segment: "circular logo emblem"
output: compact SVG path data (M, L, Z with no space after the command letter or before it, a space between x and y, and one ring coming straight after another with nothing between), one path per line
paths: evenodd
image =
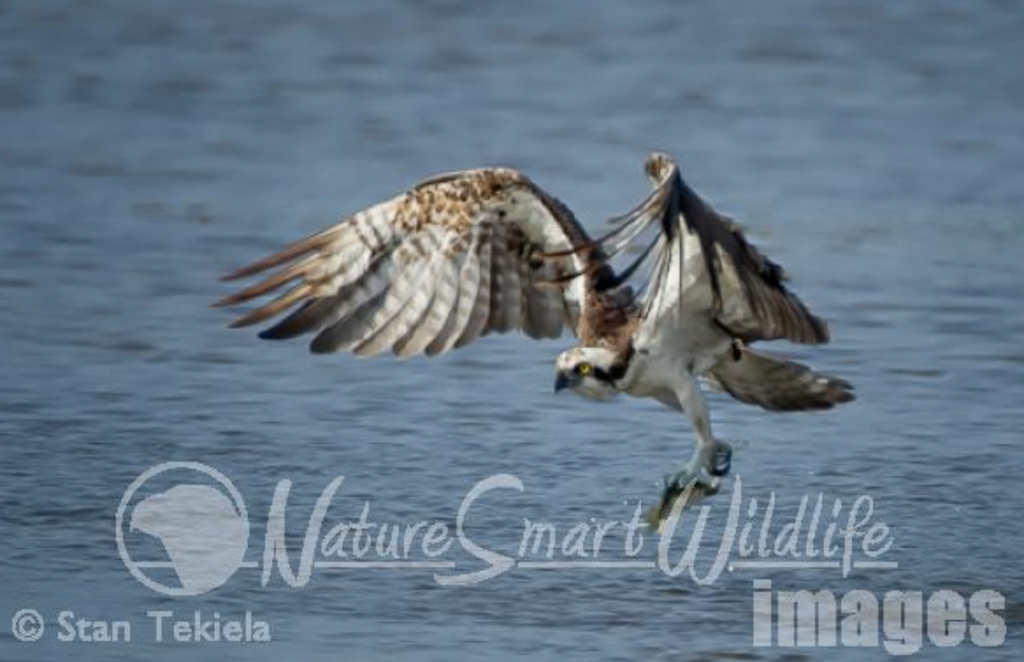
M203 594L224 584L243 563L249 536L249 522L246 506L238 490L226 476L209 466L198 462L168 462L154 466L135 479L124 493L116 513L116 540L119 553L129 572L142 584L155 591L168 596L193 596ZM140 558L134 556L128 549L135 550Z

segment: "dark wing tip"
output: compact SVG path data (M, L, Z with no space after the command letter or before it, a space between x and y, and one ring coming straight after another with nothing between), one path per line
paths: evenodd
M792 333L787 334L787 338L795 342L802 344L825 344L829 343L831 339L829 327L825 321L819 317L809 312L805 307L801 306L803 315L799 318L799 327Z
M818 405L810 408L821 409L831 409L837 405L847 403L856 400L856 396L853 385L847 380L829 375L819 375L818 379L825 379L826 381L823 391L817 394L814 404Z
M329 299L320 298L306 301L299 307L274 325L259 332L258 336L265 340L287 340L318 329L324 324L329 306Z
M281 324L276 325L262 330L257 334L260 339L267 340L284 340L295 336L282 332L279 328Z
M257 309L232 321L228 324L228 328L234 329L243 328L257 324L264 319L261 310Z
M818 317L814 316L813 318L815 326L815 342L819 344L825 344L831 341L831 335L829 327L825 321Z
M250 269L251 265L249 266L240 268L221 276L218 280L221 282L230 282L244 278L256 272Z
M856 394L851 391L841 391L839 395L834 399L834 404L840 404L844 403L856 401Z

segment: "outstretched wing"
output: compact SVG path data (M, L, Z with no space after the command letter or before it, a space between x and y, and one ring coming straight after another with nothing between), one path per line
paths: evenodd
M647 163L647 173L656 186L652 194L633 210L616 220L617 226L613 232L593 243L602 247L608 256L614 256L646 233L653 235L645 249L617 278L600 283L609 287L618 285L644 263L651 264L650 276L639 293L643 325L675 325L672 319L681 321L680 310L689 316L708 313L717 325L734 337L746 341L784 339L799 343L826 343L829 338L826 323L808 311L802 302L786 288L784 270L761 253L747 241L740 227L730 219L718 213L682 180L677 166L666 156L654 153Z
M365 210L340 223L224 278L231 281L278 269L259 282L217 302L215 306L232 306L283 290L279 296L237 319L232 327L255 325L299 306L260 336L276 340L316 332L310 348L316 353L348 350L360 355L373 355L389 349L400 356L441 353L467 344L488 333L521 329L532 337L558 337L566 324L576 331L593 277L607 268L593 268L595 257L571 253L571 249L590 240L567 208L515 170L481 168L437 176L392 199ZM537 256L554 251L570 251L562 259L544 260ZM569 278L578 272L587 274L586 278Z

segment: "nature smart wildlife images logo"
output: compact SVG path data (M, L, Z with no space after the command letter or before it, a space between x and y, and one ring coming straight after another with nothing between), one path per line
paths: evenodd
M221 586L243 565L249 537L248 512L240 493L226 476L206 465L192 462L170 462L156 466L139 476L127 489L117 510L116 533L118 549L124 563L133 576L152 590L171 596L197 596ZM185 480L165 489L150 490L173 477ZM129 548L144 551L154 557L142 559L129 552ZM168 561L154 560L160 546Z

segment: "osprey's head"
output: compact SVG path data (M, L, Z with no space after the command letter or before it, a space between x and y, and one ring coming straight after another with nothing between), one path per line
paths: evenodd
M567 388L585 397L596 399L606 399L619 392L615 385L615 381L622 378L625 372L625 368L616 352L602 347L577 347L561 353L556 362L556 377L554 387L556 393Z

